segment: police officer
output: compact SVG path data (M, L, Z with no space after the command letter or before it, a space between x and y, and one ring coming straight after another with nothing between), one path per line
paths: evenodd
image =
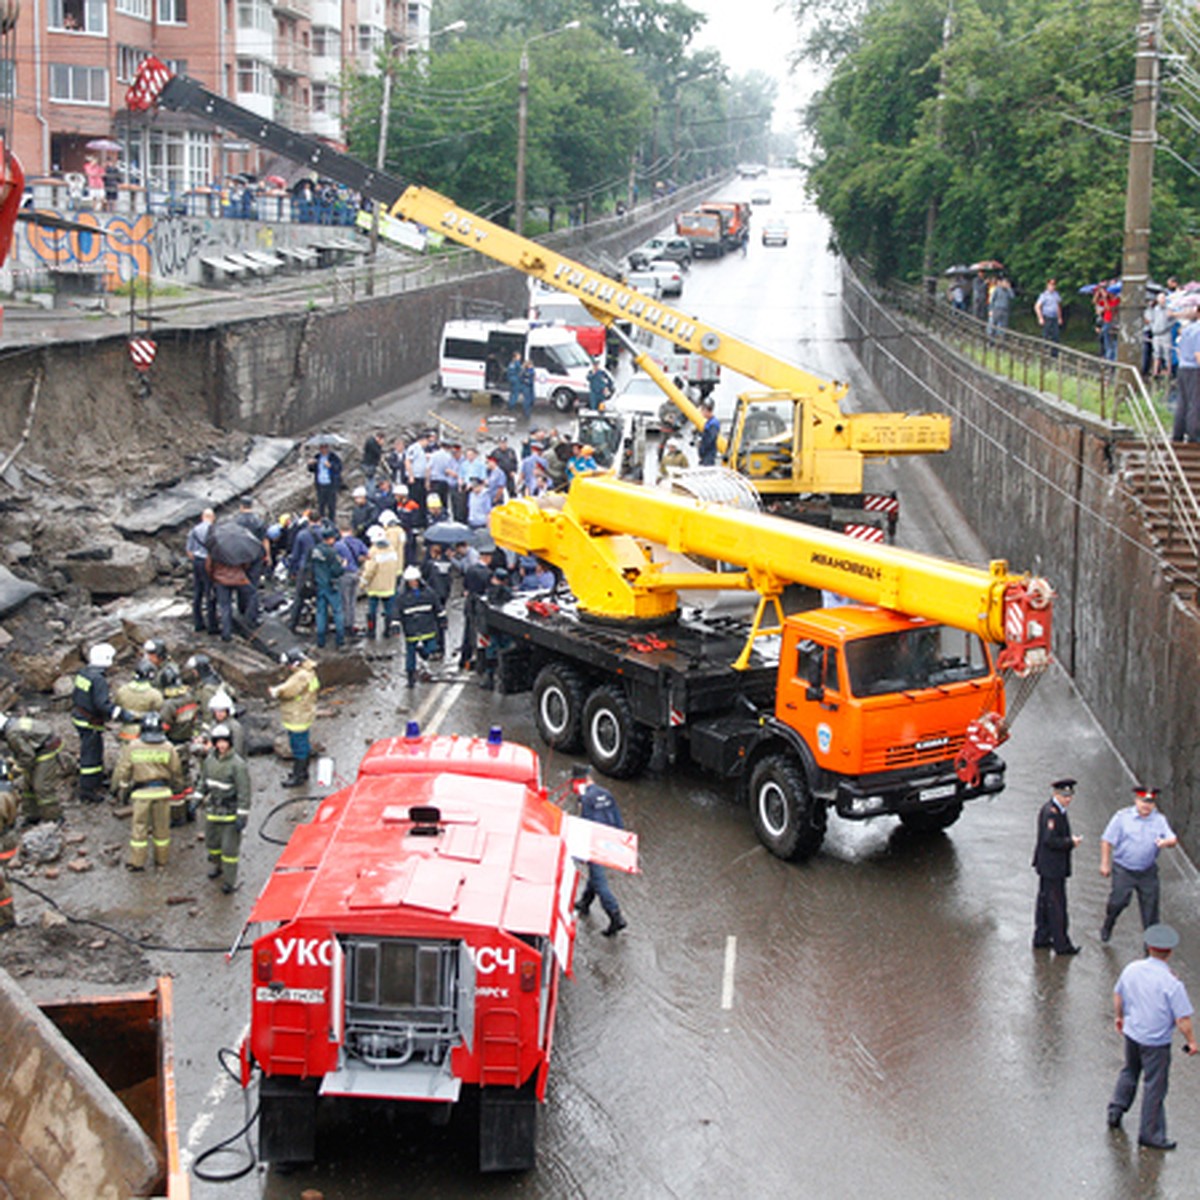
M1145 1075L1138 1138L1140 1146L1166 1151L1176 1148L1176 1142L1168 1139L1164 1108L1169 1079L1171 1040L1177 1027L1186 1039L1186 1053L1194 1056L1198 1050L1192 1019L1193 1008L1185 987L1167 964L1180 938L1174 927L1156 923L1144 931L1147 956L1126 966L1115 985L1113 1000L1116 1031L1124 1037L1125 1060L1107 1109L1107 1125L1116 1129L1135 1098L1139 1077Z
M115 649L110 643L100 643L90 648L87 665L74 675L72 699L72 722L80 738L79 769L79 797L82 802L97 803L104 800L104 758L103 735L106 722L117 717L120 711L114 704L105 674L115 660Z
M26 824L35 824L41 821L56 821L62 816L56 789L61 773L59 758L61 739L47 722L30 716L8 717L0 715L0 732L20 772L20 786Z
M219 724L210 731L212 749L202 763L196 791L204 799L206 811L206 846L209 864L208 877L212 879L222 878L222 891L228 895L236 889L241 836L247 822L251 799L251 788L248 768L244 759L234 751L232 733L227 724Z
M616 829L624 829L620 812L612 793L595 783L589 765L577 765L572 768L571 787L578 797L581 817ZM612 937L627 926L615 897L608 886L606 869L598 863L588 862L588 881L574 908L582 916L588 915L593 900L598 897L602 908L609 917L609 926L601 932L605 937Z
M118 731L119 739L126 742L134 741L139 735L142 716L151 711L161 712L164 701L163 694L155 684L158 674L158 669L149 657L143 657L136 664L134 679L121 685L116 691L114 701L121 710L121 725Z
M423 661L436 651L440 629L441 611L434 593L423 581L419 567L412 565L404 568L402 589L397 599L396 610L405 641L405 664L408 687L416 686L418 678L418 654ZM427 681L431 676L422 664L420 670L421 678Z
M0 934L16 927L16 922L11 887L7 878L7 869L19 850L20 843L16 828L18 802L4 771L5 764L0 761Z
M170 846L170 805L173 794L182 791L184 784L183 772L176 749L167 741L158 711L150 711L142 717L139 737L124 746L113 776L114 789L123 797L126 793L133 806L130 852L126 865L130 871L143 871L147 862L149 843L153 840L155 865L164 866L168 862Z
M1177 838L1163 815L1157 808L1158 788L1134 787L1134 804L1121 809L1110 819L1102 835L1100 874L1113 879L1100 936L1102 942L1109 942L1115 921L1128 904L1136 890L1144 930L1159 922L1159 883L1157 857L1159 849L1177 846Z
M1039 877L1033 944L1035 948L1053 948L1057 955L1075 955L1080 949L1069 941L1066 887L1066 879L1071 875L1071 855L1082 839L1072 833L1066 811L1073 798L1076 784L1075 779L1061 779L1051 785L1052 797L1039 811L1037 837L1033 865Z
M285 681L268 689L270 696L280 701L280 716L284 729L288 734L293 763L290 774L282 781L285 787L299 787L308 782L311 751L310 729L315 720L320 684L315 664L300 647L294 647L284 655L284 662L293 669Z

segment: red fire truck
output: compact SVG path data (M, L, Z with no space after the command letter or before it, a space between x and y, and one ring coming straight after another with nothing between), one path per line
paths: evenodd
M564 814L547 796L532 749L504 741L497 728L485 739L450 736L423 737L411 722L405 735L375 742L362 761L355 783L325 798L311 821L296 828L247 919L257 927L252 947L251 1026L241 1050L243 1087L259 1072L259 1156L278 1165L315 1159L318 1103L333 1098L367 1098L423 1106L432 1119L446 1119L465 1088L478 1089L480 1170L521 1170L534 1166L537 1106L545 1097L561 971L570 972L574 935L575 858L593 858L623 870L636 870L636 837Z

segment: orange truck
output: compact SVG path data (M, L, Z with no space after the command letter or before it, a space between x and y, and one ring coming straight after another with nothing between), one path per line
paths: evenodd
M720 213L693 211L679 214L675 221L675 230L679 236L687 238L691 245L694 258L710 257L715 258L723 257L726 251L725 230L726 216Z
M750 234L751 206L745 201L706 201L699 206L700 212L718 215L722 223L722 235L725 251L739 249L748 241Z

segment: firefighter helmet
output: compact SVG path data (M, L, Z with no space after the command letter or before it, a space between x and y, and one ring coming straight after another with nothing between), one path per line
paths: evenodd
M208 705L211 712L223 711L229 713L233 712L233 703L231 697L223 691L217 691L210 699Z
M410 565L404 568L403 577L404 582L412 582L421 580L421 573L419 568L414 565Z
M145 641L142 648L144 654L161 659L165 659L167 655L167 647L165 641L159 638L152 638Z
M181 686L182 682L179 672L173 665L167 664L161 670L159 676L159 682L161 687L165 689L172 688L177 688Z
M111 667L115 661L116 653L115 649L110 643L104 642L91 647L88 660L90 666L105 668Z
M228 741L232 746L232 735L230 727L226 724L222 722L214 726L210 734L210 740L214 742L222 739Z
M135 679L143 681L151 681L155 679L157 674L157 669L154 663L147 658L143 657L138 662L135 668Z
M151 710L143 715L140 723L142 740L148 742L162 742L165 738L160 713Z
M284 662L291 665L298 665L304 662L308 656L305 650L300 647L292 647L286 651L283 657Z

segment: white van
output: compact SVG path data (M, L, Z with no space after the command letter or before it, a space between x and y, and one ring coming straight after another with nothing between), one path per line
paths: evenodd
M439 357L439 383L444 390L456 396L485 391L507 401L509 391L506 370L514 352L530 359L535 371L535 399L549 402L560 412L568 412L579 402L586 401L589 391L587 377L593 363L568 327L557 325L540 325L521 318L504 322L453 320L446 323L442 332Z

